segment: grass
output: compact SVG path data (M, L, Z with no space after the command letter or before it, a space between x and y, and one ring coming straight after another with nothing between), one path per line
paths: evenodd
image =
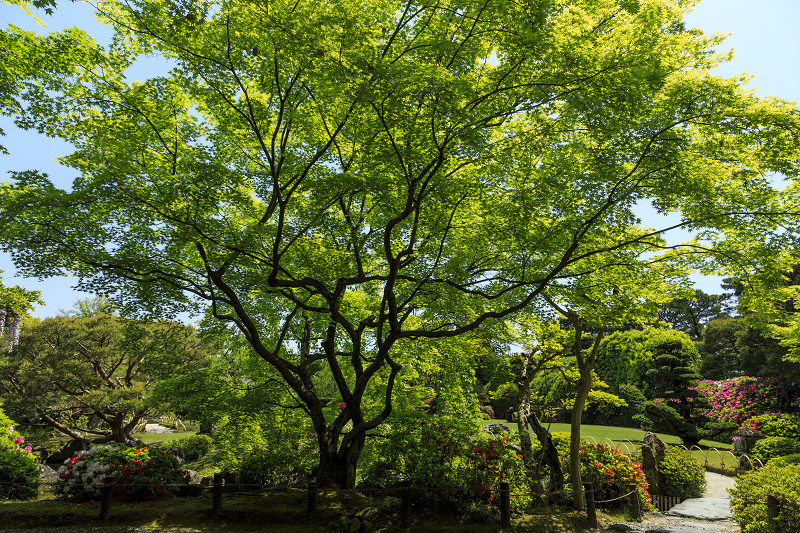
M639 447L646 432L642 429L618 427L590 425L583 424L581 428L581 436L589 441L608 445L610 441L614 446L626 453L632 452ZM701 465L707 464L717 471L729 471L731 466L735 467L738 463L738 459L729 452L732 448L732 444L709 440L701 440L699 444L700 450L693 448L691 453ZM656 432L657 437L667 444L676 445L681 444L681 440L675 436ZM565 423L553 423L548 426L551 433L561 432L570 433L570 425ZM517 431L519 426L515 423L509 423L497 418L497 420L482 420L483 424L496 423L502 423L506 425L513 431Z
M188 431L184 432L160 433L138 434L134 435L146 444L162 443L176 440L196 435L196 432L192 431Z

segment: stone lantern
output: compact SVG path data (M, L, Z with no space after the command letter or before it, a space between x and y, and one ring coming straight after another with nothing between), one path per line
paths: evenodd
M737 430L733 434L734 449L737 453L745 453L752 449L753 445L759 440L765 438L764 434L754 429L748 427Z

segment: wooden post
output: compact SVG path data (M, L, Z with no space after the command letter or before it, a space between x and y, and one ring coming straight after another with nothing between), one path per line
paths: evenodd
M310 515L314 515L316 511L317 503L317 482L309 482L308 486L307 499L307 513Z
M642 517L640 505L638 487L636 483L629 483L629 490L633 492L630 496L630 503L631 513L634 518L639 519Z
M778 516L780 512L780 503L777 497L772 494L768 494L767 499L767 528L769 532L773 532L777 531L777 522Z
M400 528L406 529L410 527L411 494L411 484L410 480L403 480L401 487L401 497L400 520Z
M597 528L598 524L597 521L595 501L593 489L593 483L587 482L583 483L585 495L585 502L588 521L591 528Z
M500 485L500 527L510 527L511 523L510 516L511 516L510 501L510 486L508 482L501 482Z
M223 473L215 473L213 477L212 502L212 516L218 516L221 511L222 493Z
M103 486L101 489L101 506L99 518L102 521L106 521L109 519L112 496L114 478L111 476L105 476L103 482Z

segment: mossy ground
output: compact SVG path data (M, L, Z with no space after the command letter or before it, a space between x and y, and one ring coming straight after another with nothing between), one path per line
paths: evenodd
M40 527L63 527L72 526L95 527L106 525L139 527L166 530L173 528L238 532L255 531L314 533L343 531L355 515L371 521L378 532L495 532L585 533L589 530L585 513L559 508L542 508L513 519L511 528L500 528L497 523L465 524L454 514L412 509L412 529L406 530L399 528L399 510L395 501L372 499L356 493L319 492L317 512L311 517L306 511L306 492L297 488L284 491L261 491L246 493L223 493L222 514L216 517L211 514L212 500L210 493L191 498L172 498L161 501L136 504L112 503L110 522L102 522L98 519L100 507L98 502L72 503L54 500L51 496L43 496L39 500L27 502L0 502L0 529L18 529Z

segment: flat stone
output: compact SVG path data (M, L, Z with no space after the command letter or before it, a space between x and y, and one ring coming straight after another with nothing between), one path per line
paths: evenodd
M666 514L676 516L680 516L705 520L726 520L732 518L733 515L730 508L730 498L695 498L686 500L671 508Z
M147 434L170 433L175 432L174 428L164 426L160 424L154 423L149 423L145 425L145 429L140 433Z
M644 529L644 533L729 533L740 529L732 524L697 523L694 524L685 524L673 526L661 526Z
M635 531L635 528L625 523L612 523L606 528L610 531L617 532L626 532Z

